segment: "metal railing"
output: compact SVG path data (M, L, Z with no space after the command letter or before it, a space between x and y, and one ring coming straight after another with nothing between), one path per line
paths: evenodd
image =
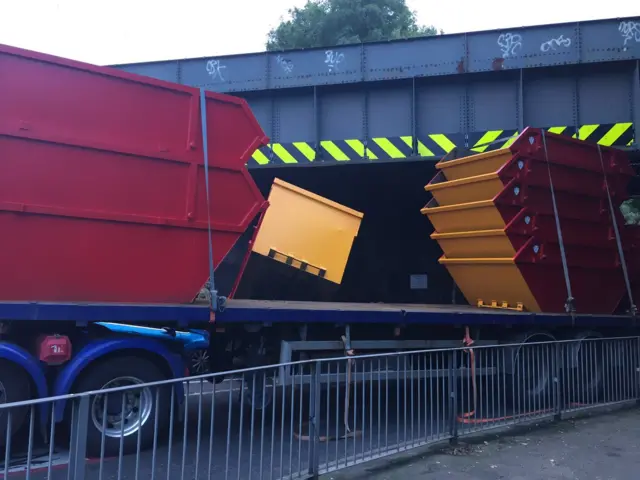
M558 419L564 413L635 402L640 398L640 338L635 337L421 351L314 360L176 380L24 402L0 405L0 456L0 475L37 479L201 479L208 478L277 480L288 478L309 478L410 449L492 429L545 418ZM54 422L63 405L65 422Z

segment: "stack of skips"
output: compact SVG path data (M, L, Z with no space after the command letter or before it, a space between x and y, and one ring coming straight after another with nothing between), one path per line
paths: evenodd
M429 218L435 230L431 237L438 242L444 254L438 261L446 267L468 302L472 304L538 312L565 312L609 314L614 313L628 293L625 277L637 278L636 227L626 226L619 207L628 198L627 187L634 173L625 152L528 127L506 148L462 157L457 150L437 163L437 175L424 188L434 196L421 212Z

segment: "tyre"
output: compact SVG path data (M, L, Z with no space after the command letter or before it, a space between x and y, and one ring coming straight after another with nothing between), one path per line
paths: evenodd
M139 435L141 451L149 448L153 445L154 435L162 436L169 427L171 404L171 386L163 386L128 390L123 392L116 392L109 395L98 395L90 397L89 414L87 425L87 453L89 457L100 457L104 437L104 456L119 455L121 435L123 439L123 454L136 453ZM75 386L74 391L81 392L128 386L133 387L145 383L167 380L166 376L151 361L135 357L118 357L92 366ZM156 413L158 417L157 428L155 424ZM124 415L122 408L124 400ZM178 398L174 394L174 401Z
M555 394L554 390L555 354L546 344L537 345L532 343L541 341L536 339L521 345L514 360L514 372L506 375L507 396L510 396L509 403L519 413L527 412L532 414L546 412L553 408Z
M31 397L31 387L27 373L20 367L11 362L4 360L0 360L0 404L10 403L29 400ZM11 429L12 437L24 424L29 410L29 406L11 409ZM0 412L0 447L6 446L6 437L8 425L8 410L2 409Z
M244 400L244 405L259 412L271 405L274 397L275 386L273 377L266 372L259 371L254 373L246 373L244 376L244 382L245 391L238 393L239 398Z
M605 374L602 359L606 358L603 349L604 345L602 341L588 337L566 348L562 381L564 391L563 400L566 407L577 407L596 403L600 400L603 390Z

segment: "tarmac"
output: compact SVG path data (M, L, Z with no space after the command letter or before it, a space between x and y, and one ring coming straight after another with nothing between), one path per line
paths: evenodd
M635 408L600 415L522 428L516 432L489 436L465 442L461 440L456 446L449 446L427 452L409 452L323 476L322 480L490 480L640 480L640 410Z

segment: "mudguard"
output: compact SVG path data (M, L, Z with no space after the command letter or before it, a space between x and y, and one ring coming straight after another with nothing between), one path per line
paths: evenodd
M48 388L44 372L39 362L23 348L14 344L6 342L0 342L0 358L7 360L18 365L24 369L30 377L36 389L37 394L37 398L46 398L48 395ZM36 407L39 412L40 424L46 425L49 409L48 403L41 403Z
M181 357L171 351L161 343L153 340L143 338L139 337L118 338L99 340L94 341L84 346L60 372L57 377L54 385L52 395L59 396L69 394L78 375L93 362L108 354L121 350L138 351L142 350L153 354L164 360L169 367L173 378L179 378L184 376L185 366ZM56 403L54 411L56 422L62 421L64 417L64 411L66 407L66 400L60 400ZM184 392L182 383L178 381L175 385L178 402L183 402Z

